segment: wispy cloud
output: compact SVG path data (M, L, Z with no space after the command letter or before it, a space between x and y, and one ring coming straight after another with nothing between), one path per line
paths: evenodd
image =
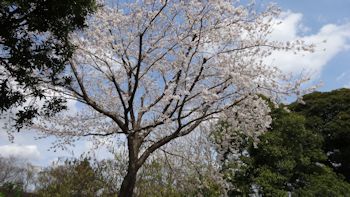
M304 40L306 44L316 44L315 53L304 52L296 54L292 52L281 52L283 51L274 52L271 57L268 58L269 63L279 67L281 69L286 72L290 72L299 73L306 70L308 73L312 73L312 77L315 78L319 77L323 69L327 64L331 60L339 53L349 49L350 43L350 23L336 24L325 24L317 33L305 35L305 32L309 31L308 27L304 26L302 22L303 16L301 13L286 12L282 14L280 19L282 23L275 26L270 39L281 41Z

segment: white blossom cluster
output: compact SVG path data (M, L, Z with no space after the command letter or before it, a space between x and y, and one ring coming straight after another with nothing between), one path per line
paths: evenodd
M253 137L255 140L263 132L267 130L272 122L272 118L270 116L270 109L266 101L262 98L258 96L254 96L246 99L225 113L226 119L231 125L231 127L236 128L236 130L243 132L248 136Z
M107 5L99 9L97 13L88 20L88 28L83 31L75 32L71 37L77 49L66 73L72 78L72 84L65 90L66 94L85 105L78 114L51 119L49 124L45 121L36 127L50 135L56 135L71 140L75 137L90 136L104 136L122 134L127 136L135 134L141 139L145 156L174 139L188 134L207 120L216 119L225 111L237 128L255 137L269 126L271 119L268 115L269 110L266 104L258 95L263 95L273 100L299 91L300 81L290 83L287 76L283 75L276 67L265 65L264 60L275 50L297 50L312 51L312 47L298 41L285 43L267 39L272 27L271 21L278 15L279 11L276 7L268 7L264 12L254 12L254 5L243 6L237 1L226 0L204 1L170 1L149 0L130 3L121 3L117 6L113 7Z

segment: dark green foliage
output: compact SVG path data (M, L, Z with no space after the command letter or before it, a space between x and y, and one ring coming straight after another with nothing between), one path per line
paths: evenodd
M26 192L21 185L17 183L8 182L0 186L0 197L36 197L37 195L33 193Z
M330 167L334 169L335 172L343 174L346 178L347 181L350 181L350 112L350 89L341 89L322 93L321 92L317 92L310 94L304 96L305 104L292 103L291 109L296 112L305 116L306 118L306 127L311 130L322 135L324 139L323 151L327 153L328 157L326 164Z
M14 183L8 182L4 184L0 187L0 195L1 197L1 193L5 196L21 197L23 193L23 188L21 187L22 186Z
M232 176L231 183L236 186L236 190L231 192L232 196L241 195L246 195L253 192L252 187L265 196L288 196L288 191L294 196L314 196L323 192L328 196L333 196L330 194L337 194L335 196L343 196L347 193L350 193L350 184L344 181L328 167L323 164L327 157L325 153L322 149L323 143L323 139L321 135L310 130L305 127L306 121L304 117L295 113L285 111L284 109L275 109L272 114L273 119L272 128L260 137L260 142L255 146L252 144L246 148L248 156L241 155L241 161L242 163ZM329 187L330 181L332 179L333 185Z
M69 41L69 33L77 29L85 27L85 20L88 15L96 9L95 0L2 0L0 3L0 105L0 111L3 112L15 107L20 106L26 102L30 102L31 107L23 109L17 115L16 129L20 129L34 117L39 114L41 106L34 106L35 101L40 100L51 102L43 106L46 115L51 115L51 113L64 109L65 100L58 98L55 99L52 105L51 99L45 96L45 90L41 85L48 84L62 86L69 82L59 75L64 71L66 62L71 56L74 49L73 45Z
M323 197L336 197L334 196L349 197L350 195L350 185L348 182L344 181L340 178L329 168L325 168L322 174L314 174L307 177L307 181L305 186L302 188L298 189L295 191L293 196L306 197L322 196Z

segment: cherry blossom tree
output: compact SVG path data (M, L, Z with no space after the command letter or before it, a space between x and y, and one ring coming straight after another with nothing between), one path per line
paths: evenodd
M299 41L284 43L267 39L274 19L278 16L279 10L273 6L269 7L264 11L256 12L253 4L240 5L238 1L225 0L209 1L188 1L148 0L122 4L112 7L107 5L102 8L88 22L90 27L85 31L77 32L71 37L77 48L66 72L66 76L71 82L65 89L52 87L47 87L58 93L81 103L75 115L62 113L48 120L42 120L34 127L48 136L57 135L60 140L56 145L69 144L82 137L90 137L103 144L108 141L125 140L128 148L128 168L120 189L119 196L132 196L135 185L137 172L144 163L154 152L175 139L185 136L194 131L200 126L216 120L224 114L234 113L233 117L237 117L236 126L256 136L264 131L271 121L268 115L269 109L264 100L258 95L264 95L274 100L280 98L281 94L288 94L299 91L300 80L292 83L275 67L265 64L264 59L275 50L312 50L312 45L306 45Z

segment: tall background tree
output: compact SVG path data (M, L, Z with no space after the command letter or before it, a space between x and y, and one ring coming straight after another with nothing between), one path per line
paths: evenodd
M295 113L287 112L283 109L279 109L274 111L273 118L272 129L260 137L260 142L257 147L251 146L249 152L249 156L243 159L247 166L247 171L241 174L237 174L238 179L250 179L250 187L254 184L258 186L257 190L264 195L273 196L288 196L288 192L295 196L302 196L306 195L315 196L325 195L334 196L346 196L350 191L350 184L346 182L327 166L322 164L327 158L326 153L322 150L323 140L321 135L311 130L306 128L305 123L306 121L304 117Z
M273 119L270 129L260 137L257 144L244 132L233 127L229 121L221 121L212 134L212 140L217 146L221 171L226 181L231 184L229 192L232 196L256 193L269 196L310 196L347 196L350 192L350 184L347 177L348 157L348 143L349 129L348 125L349 107L349 89L341 89L328 92L316 92L303 96L304 103L293 103L287 106L283 105L278 108L269 105L273 109L271 115Z
M265 64L263 60L270 55L272 50L301 50L312 51L313 46L307 46L298 41L285 43L267 39L274 19L280 10L272 6L261 12L255 12L252 4L242 5L235 1L164 1L152 0L118 4L115 8L107 6L100 9L89 21L89 28L82 32L77 32L72 42L77 46L77 50L70 62L70 67L66 76L72 81L64 90L65 94L83 104L78 113L73 115L63 113L38 123L35 127L45 135L63 138L58 145L64 145L82 137L91 137L105 144L109 139L112 144L121 139L127 140L128 160L127 172L121 185L119 196L132 196L136 182L137 173L148 158L156 151L177 138L185 136L196 130L201 125L206 125L209 121L217 119L225 110L234 113L236 126L256 136L267 128L271 120L268 115L269 109L264 100L257 96L263 94L275 100L282 93L292 93L297 90L301 82L289 83L277 68ZM56 88L58 92L63 90Z
M334 171L345 176L347 181L350 181L350 104L350 89L343 88L345 89L340 89L329 92L317 92L310 94L304 96L305 104L299 104L295 103L290 106L290 109L306 117L306 127L314 132L323 136L324 140L323 149L328 156L326 164L330 167L334 169Z
M66 63L72 55L74 48L69 39L69 34L75 30L85 27L85 18L96 9L96 5L95 0L2 0L0 3L0 94L0 113L8 112L11 109L21 106L16 112L16 120L14 124L15 128L20 129L26 124L31 123L32 118L40 114L50 115L65 108L65 100L61 97L52 95L47 88L47 84L62 86L68 82L66 79L62 78L60 74L64 71Z

